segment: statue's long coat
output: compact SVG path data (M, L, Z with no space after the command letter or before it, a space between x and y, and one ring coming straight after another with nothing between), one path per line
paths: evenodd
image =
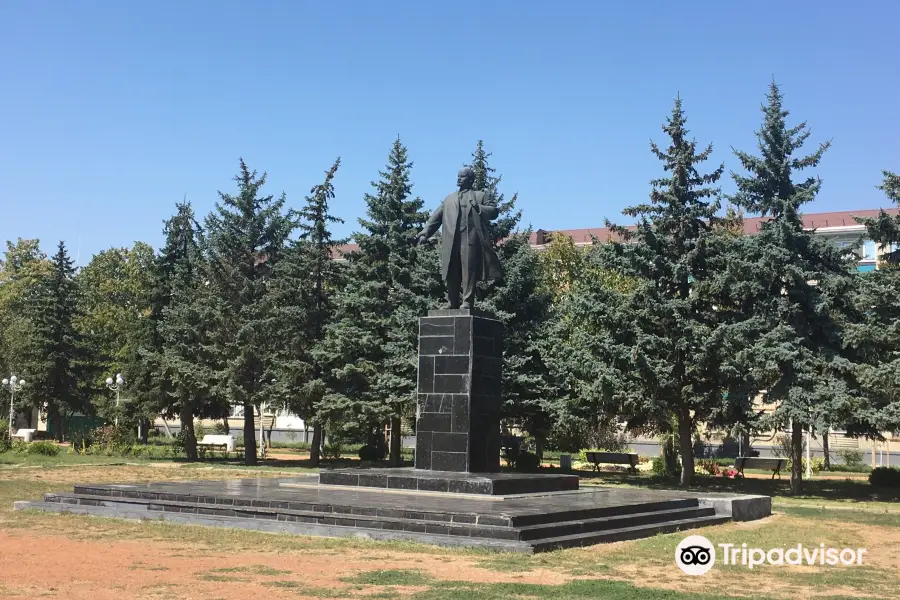
M501 278L503 273L500 261L493 247L487 227L487 221L496 217L498 213L497 207L490 202L488 196L482 191L467 190L463 192L454 192L448 195L437 209L432 213L421 234L429 238L441 227L441 261L442 277L446 281L448 275L455 239L462 233L459 221L460 217L465 218L460 209L460 194L465 194L473 217L474 227L468 231L468 239L459 241L460 245L468 244L471 251L474 247L480 250L479 270L477 276L479 281ZM471 206L480 205L479 212L475 212Z

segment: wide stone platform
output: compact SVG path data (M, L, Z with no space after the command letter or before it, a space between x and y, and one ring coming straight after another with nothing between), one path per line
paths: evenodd
M133 485L76 485L72 493L47 494L41 502L15 502L15 508L78 513L107 517L238 528L303 535L381 539L404 539L445 546L477 546L504 551L533 552L637 538L742 519L766 517L771 511L768 497L737 498L721 495L712 500L697 495L670 491L617 489L591 486L579 490L507 495L495 494L468 494L394 488L373 488L328 485L314 475L290 478L176 482Z
M579 489L579 479L577 475L555 474L500 473L466 473L417 469L394 468L390 469L345 469L320 472L319 480L321 484L455 493L466 494L501 495L515 495L562 491L571 491Z

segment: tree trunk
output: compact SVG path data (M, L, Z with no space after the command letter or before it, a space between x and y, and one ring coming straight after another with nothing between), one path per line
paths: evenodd
M544 441L542 436L536 434L535 438L535 453L538 459L538 465L540 466L543 461Z
M193 461L198 459L197 442L194 427L193 412L186 408L181 408L179 415L182 441L187 459Z
M313 425L313 431L312 440L310 446L310 465L313 467L318 467L320 462L322 434L322 425L318 422Z
M50 424L54 432L54 436L58 442L63 442L62 420L61 416L55 405L51 404L48 408L48 424ZM13 422L9 425L14 428L15 414L13 418Z
M245 465L257 465L257 459L256 436L255 425L255 420L254 416L255 408L252 403L248 402L244 404L244 457Z
M801 494L803 469L803 425L795 420L792 424L792 454L791 458L792 462L791 475L791 491L792 495Z
M829 438L829 428L825 427L824 431L822 433L822 439L824 458L824 469L830 471L831 469L830 455Z
M229 419L226 415L226 417L223 417L223 420L224 434L228 435L230 432L230 428Z
M392 417L390 423L391 427L390 440L390 465L394 467L400 466L402 458L401 451L401 421L400 417Z
M686 408L679 411L678 418L679 442L682 466L680 481L680 486L691 486L694 473L694 450L692 436L693 430L691 418Z

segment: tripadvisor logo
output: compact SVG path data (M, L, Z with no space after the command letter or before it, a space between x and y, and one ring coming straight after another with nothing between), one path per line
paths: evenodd
M823 544L810 548L800 544L787 548L782 547L766 550L759 548L752 548L745 544L722 543L717 544L722 565L744 566L750 569L762 565L782 566L787 565L807 565L838 566L862 565L863 555L868 551L864 548L828 548ZM682 571L689 575L704 575L716 564L716 547L704 536L694 535L686 537L675 549L675 562Z
M703 536L697 535L693 535L687 537L678 544L675 553L675 559L676 563L683 572L689 575L702 575L706 573L714 566L716 559L715 550L712 543L708 539Z

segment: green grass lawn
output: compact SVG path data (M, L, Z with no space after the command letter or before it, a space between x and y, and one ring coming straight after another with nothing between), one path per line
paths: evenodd
M715 544L726 542L764 548L797 546L868 547L867 563L852 567L760 567L756 569L719 565L707 576L686 579L674 565L674 549L687 533L661 535L641 540L529 556L496 553L475 549L446 549L405 542L376 542L354 539L327 539L149 522L138 523L81 516L12 511L13 500L38 499L46 492L69 491L75 482L143 482L167 480L275 477L310 471L306 468L275 463L249 469L236 460L193 463L68 455L54 457L13 455L0 453L0 529L109 544L137 540L186 546L185 560L205 548L247 558L242 566L211 569L196 574L196 581L238 586L250 583L273 590L290 591L304 597L449 599L453 600L617 598L621 599L804 598L895 598L899 580L896 544L900 541L900 505L897 493L874 489L863 480L812 480L801 497L787 497L788 481L756 479L736 480L698 476L696 490L774 495L776 515L763 521L727 524L691 532L706 536ZM334 555L334 585L309 585L300 571L266 565L266 556L297 556L301 566L304 556ZM671 490L673 482L647 475L585 474L584 483ZM430 564L459 565L458 574L438 576L419 564L424 560ZM167 573L166 567L153 564L152 556L133 568ZM342 571L342 559L368 562L371 567ZM400 557L408 567L384 568L382 562ZM542 573L561 578L563 583L548 584Z

